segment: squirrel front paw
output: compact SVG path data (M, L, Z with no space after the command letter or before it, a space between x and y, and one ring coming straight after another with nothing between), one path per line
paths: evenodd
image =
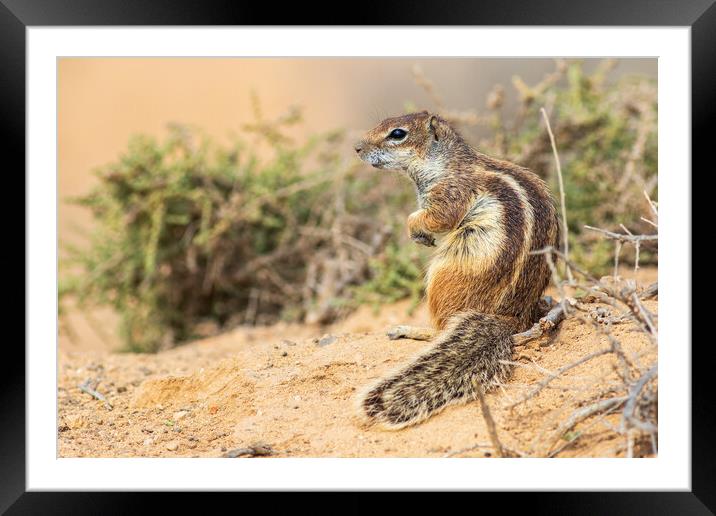
M411 233L410 237L413 241L419 244L429 247L435 247L435 240L434 236L428 233L422 232Z
M408 218L407 225L408 233L411 239L417 243L429 247L435 247L435 239L433 235L425 230L424 219L425 219L426 213L424 209L420 209L410 214Z

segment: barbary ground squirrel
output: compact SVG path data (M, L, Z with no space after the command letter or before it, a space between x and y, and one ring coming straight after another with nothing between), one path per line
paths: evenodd
M486 389L509 376L514 334L525 330L541 316L540 298L549 281L550 271L544 256L529 253L547 246L557 247L560 229L553 201L546 184L535 174L524 168L477 152L440 116L422 112L386 119L366 134L355 149L362 160L379 169L400 169L415 183L419 209L408 216L408 230L411 238L420 244L434 246L436 234L442 235L426 274L426 297L434 329L399 326L387 334L392 338L406 337L434 341L433 346L409 365L371 385L359 398L360 412L370 422L389 429L398 429L422 421L449 405L475 399L475 381Z

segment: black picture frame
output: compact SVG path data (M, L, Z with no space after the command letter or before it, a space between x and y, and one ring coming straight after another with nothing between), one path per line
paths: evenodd
M692 169L707 172L706 163L712 164L709 127L716 118L716 0L528 0L503 0L446 2L366 2L312 8L302 2L278 4L221 0L187 1L173 0L0 0L0 122L6 130L2 142L6 190L16 199L25 199L25 180L20 171L25 169L25 86L26 26L192 25L361 25L541 25L676 26L691 27L692 119ZM713 514L716 509L716 470L714 414L708 394L711 390L706 341L692 346L692 490L688 492L560 493L509 494L515 506L524 500L532 513L568 514ZM107 514L140 512L149 507L144 497L120 493L53 493L25 492L25 382L24 355L17 341L5 343L6 351L17 353L2 368L0 398L0 470L0 512L11 514ZM8 200L3 203L6 239L13 242L25 241L25 225L17 224L19 209ZM5 271L25 270L25 246L14 245L1 255ZM168 513L175 504L186 507L185 496L162 496L162 509ZM419 495L401 503L401 513L423 505ZM371 509L372 504L356 502L353 509ZM20 282L20 274L10 273L7 280ZM691 342L675 343L687 352ZM6 186L11 179L19 183L12 190ZM15 301L16 310L26 306ZM479 497L494 496L480 492Z

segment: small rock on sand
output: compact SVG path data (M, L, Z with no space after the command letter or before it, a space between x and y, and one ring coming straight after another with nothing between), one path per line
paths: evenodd
M325 335L319 339L317 344L322 347L334 343L337 339L337 337L333 335L329 335L327 334Z
M76 414L67 414L64 419L67 426L71 429L76 429L84 427L86 424L86 419L82 415Z

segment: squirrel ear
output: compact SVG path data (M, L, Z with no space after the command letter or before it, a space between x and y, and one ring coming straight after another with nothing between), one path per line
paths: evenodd
M435 115L430 115L428 123L429 129L435 140L436 141L440 141L444 136L444 128L443 126L444 122L440 118Z

